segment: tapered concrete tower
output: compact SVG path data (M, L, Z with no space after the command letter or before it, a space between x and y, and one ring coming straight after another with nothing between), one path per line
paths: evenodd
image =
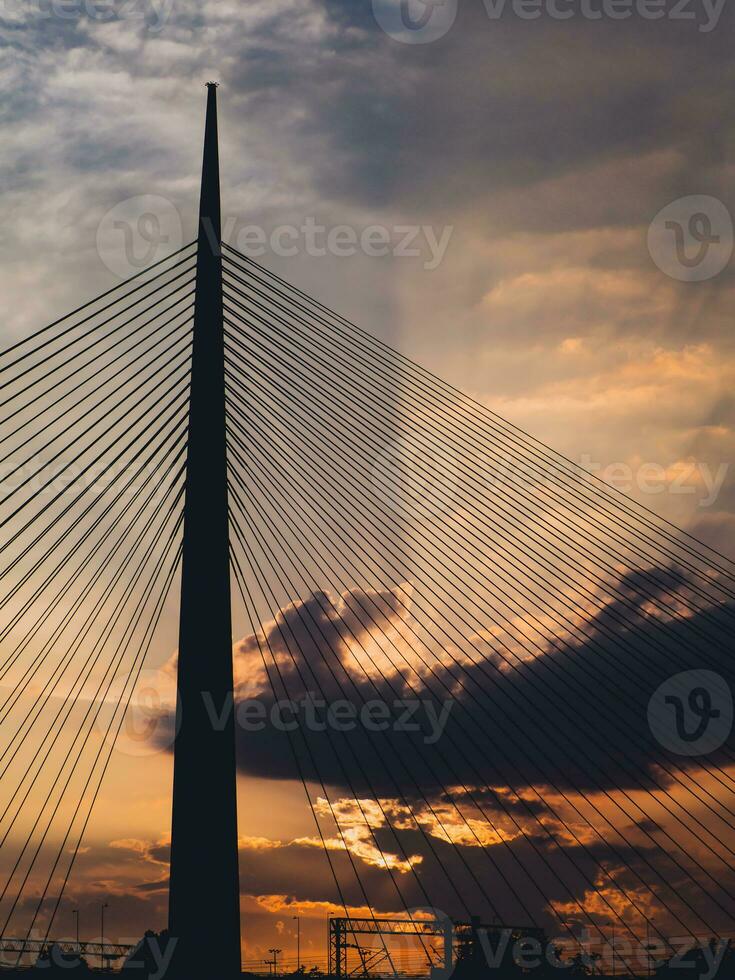
M233 681L226 456L224 354L222 298L221 227L216 85L209 82L200 205L184 521L178 675L179 730L175 743L170 884L169 889L169 932L178 942L173 958L174 976L199 980L232 980L240 974L240 931L234 711L223 713L223 706L232 705ZM223 724L213 724L213 715L223 715Z

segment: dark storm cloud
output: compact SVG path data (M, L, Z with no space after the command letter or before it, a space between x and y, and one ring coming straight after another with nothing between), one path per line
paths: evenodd
M171 195L192 229L196 160L191 122L195 109L189 81L215 64L223 87L223 159L226 163L228 196L253 221L270 227L306 214L334 213L367 225L372 215L456 225L465 244L511 232L554 234L570 230L644 226L665 203L684 193L713 193L729 204L730 186L725 169L729 96L721 81L728 62L732 12L726 7L715 30L703 34L692 21L647 20L522 20L509 12L492 21L481 0L461 1L456 24L446 36L429 46L400 44L380 30L369 2L254 5L244 14L227 6L208 9L178 0L158 34L135 21L33 20L7 26L9 43L17 46L17 101L31 125L61 119L50 163L73 175L105 176L88 186L89 197L110 188L109 203L147 191ZM138 104L129 125L108 124L118 105L117 77L132 98L155 90L153 105L174 105L177 79L192 106L180 134L147 122ZM62 77L84 65L88 74L73 97L67 88L42 92L43 63L28 53L55 50ZM607 268L651 267L642 234L634 255L609 246L591 249L583 264ZM459 279L464 305L474 306L501 276L497 261L480 259L482 267ZM622 332L686 334L691 318L659 327L655 311L636 310L615 325ZM20 138L7 153L20 182L50 180ZM539 322L521 328L512 317L505 332L502 309L493 324L496 342L511 346L539 333ZM391 316L390 304L382 299L375 326ZM555 327L547 315L543 327L548 338ZM724 289L728 278L722 275L714 288ZM570 324L566 310L558 330ZM584 323L570 325L581 335Z
M259 91L265 77L269 98L263 107L271 112L279 98L293 97L301 108L299 134L322 137L325 151L315 176L323 193L371 203L393 201L463 209L507 187L522 187L565 174L577 174L610 160L670 151L681 155L681 164L659 189L661 195L684 194L696 169L700 183L722 163L728 130L713 133L710 116L699 111L703 103L715 114L727 105L721 79L729 54L727 39L733 15L726 8L715 30L702 34L691 21L646 21L635 17L627 21L595 23L580 16L563 22L547 17L525 22L509 14L492 21L479 0L461 4L456 24L444 38L430 45L401 45L379 31L368 4L324 3L334 31L329 50L313 58L290 60L282 48L238 62L231 79L237 88ZM574 211L526 215L526 227L580 228L595 222L584 199ZM609 224L641 220L632 188L608 186L598 200L614 200L617 207L608 212ZM272 21L264 30L279 33L281 25ZM681 75L685 65L694 93Z
M365 601L358 591L342 597L341 613L324 592L282 611L261 640L267 657L277 657L280 671L271 670L278 698L269 689L259 695L255 713L243 714L237 727L239 764L243 773L268 778L297 778L294 750L308 779L318 778L348 795L365 794L411 799L440 796L446 786L491 787L508 785L523 793L527 787L552 786L562 791L607 792L622 786L629 790L669 785L673 770L702 761L671 754L650 731L648 701L661 684L683 671L708 667L733 684L731 624L735 606L705 609L691 618L664 622L651 616L638 597L643 588L653 597L681 585L682 574L669 568L630 573L617 583L620 597L585 625L586 642L573 643L562 638L542 656L509 667L491 658L457 666L427 658L434 672L408 667L395 655L392 662L400 671L384 665L382 674L365 675L370 630L350 611ZM532 816L541 803L515 799L512 794L501 804ZM329 705L350 701L353 713L330 722ZM377 732L367 705L378 701L388 706ZM733 736L723 749L706 759L710 764L726 763ZM398 614L383 596L385 629ZM674 715L656 715L674 731ZM292 730L289 737L283 730L283 720ZM255 647L251 637L242 648Z

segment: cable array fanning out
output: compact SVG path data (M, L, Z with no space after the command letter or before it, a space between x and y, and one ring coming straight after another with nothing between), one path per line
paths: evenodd
M735 883L731 875L735 810L732 743L696 759L684 757L656 741L654 729L666 720L650 696L666 681L671 697L687 698L685 671L700 666L731 680L733 564L299 291L231 247L224 246L224 296L233 571L262 666L263 689L274 702L323 704L323 715L302 711L287 738L342 904L374 909L432 907L456 917L542 924L571 939L582 931L604 943L613 934L639 944L651 937L665 946L672 935L719 936L731 929ZM435 738L422 709L420 730L400 733L315 724L344 699L365 712L372 703L431 705L431 719L449 711L441 737ZM276 749L263 750L264 766L278 765Z
M180 558L196 249L191 244L0 354L0 398L5 416L0 438L0 520L4 558L0 572L0 854L2 858L0 913L2 934L49 937L146 656L171 595Z
M582 931L600 943L614 934L631 942L728 935L735 909L735 757L731 740L695 757L678 752L656 734L688 690L685 674L697 667L732 683L734 567L730 560L658 517L227 245L222 256L231 571L236 613L237 697L253 692L266 707L287 706L288 723L257 733L238 731L241 764L249 774L300 782L325 862L331 907L370 918L434 909L461 920L541 925L575 946ZM192 244L0 354L2 566L0 570L0 913L4 935L50 935L143 666L162 624L175 622L184 497L197 249ZM418 934L414 960L436 964L439 946ZM652 697L665 684L669 703ZM618 969L634 972L624 955Z

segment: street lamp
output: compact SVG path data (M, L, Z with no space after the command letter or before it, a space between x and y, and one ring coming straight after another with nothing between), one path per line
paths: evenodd
M292 917L297 923L297 960L296 971L299 972L301 967L300 960L300 917L297 915Z
M72 913L75 918L75 929L77 950L78 954L80 951L80 940L79 917L79 909L73 909Z
M106 908L109 908L109 904L105 902L101 906L101 916L100 951L101 967L104 971L104 912Z

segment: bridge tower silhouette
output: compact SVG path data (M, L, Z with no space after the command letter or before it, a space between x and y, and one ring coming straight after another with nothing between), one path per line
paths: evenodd
M221 725L212 724L212 707L217 714L233 699L233 682L225 411L225 394L220 201L216 84L210 81L208 88L198 235L190 401L186 471L178 671L179 728L175 742L169 906L169 934L178 941L174 958L177 976L231 978L240 972L240 927L234 715L231 710Z

